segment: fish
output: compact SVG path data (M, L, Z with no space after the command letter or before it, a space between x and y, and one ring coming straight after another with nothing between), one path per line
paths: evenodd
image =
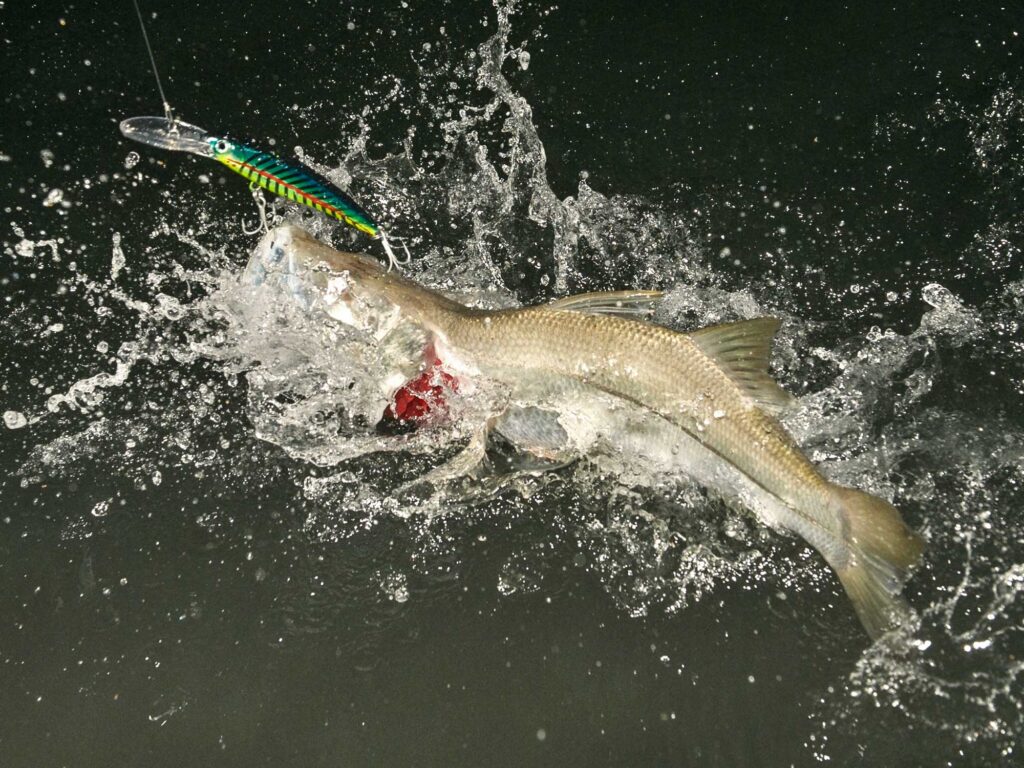
M266 233L243 277L262 282L275 275L302 306L362 333L380 345L424 360L412 380L440 363L447 375L460 381L489 380L508 388L516 405L489 426L534 442L538 452L557 458L563 449L596 444L634 441L651 450L666 444L687 473L714 488L726 488L769 526L797 534L822 556L837 576L869 637L875 640L907 622L912 612L902 593L906 578L922 557L925 543L887 500L828 481L806 456L778 419L793 399L768 373L773 340L781 321L766 316L682 332L647 321L646 314L661 294L653 291L594 292L533 306L494 310L470 307L385 268L370 257L331 248L297 226L286 225ZM469 469L484 453L479 438L436 479ZM621 419L595 431L597 420L585 414L589 403ZM392 392L402 390L396 379L387 383ZM590 441L579 438L589 425Z

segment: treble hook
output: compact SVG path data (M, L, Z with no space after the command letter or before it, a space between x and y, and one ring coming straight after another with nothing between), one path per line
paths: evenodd
M385 233L381 231L378 236L385 251L388 257L388 272L399 267L407 265L411 260L411 254L403 239L396 239L396 242L400 244L405 253L405 260L399 259L392 248L389 240Z
M251 182L249 188L257 207L260 219L260 224L251 231L247 229L244 219L241 221L243 233L247 235L253 235L262 231L266 234L269 230L266 214L266 201L259 186L255 182Z

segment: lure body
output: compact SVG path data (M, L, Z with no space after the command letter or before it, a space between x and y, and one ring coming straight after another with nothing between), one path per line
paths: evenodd
M380 233L379 227L361 207L331 183L306 167L296 163L290 163L268 153L218 137L210 137L208 141L213 153L212 157L233 171L271 193L312 208L325 215L343 222L372 237L378 237Z

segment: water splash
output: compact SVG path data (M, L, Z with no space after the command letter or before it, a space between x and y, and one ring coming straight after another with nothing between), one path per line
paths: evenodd
M893 715L967 753L1009 758L1023 729L1020 648L1024 607L1020 558L1024 426L1017 414L989 403L1019 403L1022 386L1024 283L1007 282L988 304L975 306L931 279L912 294L916 322L906 329L849 327L826 306L805 312L783 287L729 284L721 251L698 236L716 205L694 212L694 191L681 187L666 201L600 193L583 177L574 195L560 200L548 183L545 151L529 103L514 87L514 72L526 71L528 53L509 44L515 6L498 4L498 30L465 61L423 65L417 100L430 106L441 130L438 144L408 140L400 154L371 158L365 119L341 167L322 169L336 180L365 179L389 217L422 226L413 277L480 306L508 306L577 290L643 285L669 288L657 319L680 329L772 313L786 319L776 356L780 379L801 397L786 425L831 478L894 498L932 542L925 566L912 585L920 623L902 644L882 644L868 649L815 715L813 750L823 758L843 739L887 731ZM103 336L93 357L76 359L71 381L54 377L5 398L8 428L57 426L61 433L32 448L21 469L22 482L34 486L54 477L79 478L110 461L136 486L157 486L176 469L218 469L242 484L256 481L261 462L296 462L303 533L316 544L335 545L398 522L413 533L413 564L363 565L371 589L395 605L418 598L410 583L422 561L477 535L473 524L491 516L528 516L532 509L558 509L542 530L576 550L578 564L630 615L676 614L735 589L810 597L834 588L829 572L804 550L674 476L671 466L612 451L545 477L522 477L426 497L392 491L458 449L489 406L484 396L457 404L453 424L393 438L373 431L386 402L378 386L385 369L368 340L304 311L271 287L254 288L238 279L247 252L228 225L171 213L172 221L152 226L144 246L113 234L108 275L69 274L56 287ZM1005 193L1020 183L1020 87L1004 85L980 115L940 104L932 120L964 123L976 169ZM493 587L509 597L544 589L549 551L534 536L506 558ZM1020 223L994 216L974 244L998 275L1019 259ZM17 231L8 251L22 265L66 265L78 256L70 243ZM117 508L105 489L87 513L107 520ZM323 237L347 237L289 211L285 219L311 226ZM53 326L55 319L38 317L21 326L29 336ZM145 177L133 159L119 184L143 184ZM325 590L322 609L357 599ZM238 431L276 449L259 455ZM316 617L295 615L292 627L308 631ZM824 644L842 648L838 630L824 634ZM452 510L462 512L465 529L454 528ZM204 526L219 524L213 512L202 517ZM381 101L403 99L393 87ZM903 746L879 740L880 752Z

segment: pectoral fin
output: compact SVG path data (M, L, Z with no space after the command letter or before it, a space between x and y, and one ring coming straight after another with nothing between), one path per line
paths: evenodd
M469 441L462 450L446 462L396 488L394 492L397 497L414 488L427 484L437 487L451 481L459 479L476 471L484 461L486 454L487 439L491 428L490 423L485 423L472 434Z
M782 323L778 318L765 317L713 326L690 333L690 337L705 354L714 359L738 386L761 407L773 413L781 411L790 405L793 398L774 381L768 372L772 340Z
M537 454L546 453L554 453L565 450L569 442L568 435L558 419L557 412L542 409L534 406L510 406L496 423L495 430L512 445L519 449Z

